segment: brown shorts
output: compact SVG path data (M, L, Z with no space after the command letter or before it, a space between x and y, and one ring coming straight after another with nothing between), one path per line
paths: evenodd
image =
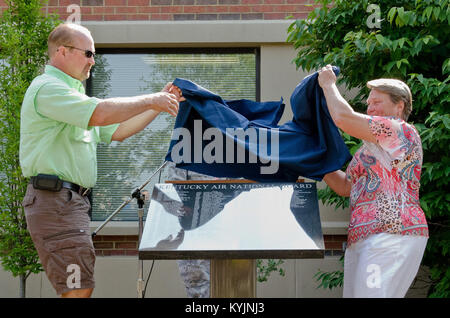
M29 183L23 202L28 228L42 264L49 280L59 295L74 289L86 289L95 287L94 277L95 253L89 229L90 219L88 213L90 206L88 199L71 190L63 188L58 192L34 189Z

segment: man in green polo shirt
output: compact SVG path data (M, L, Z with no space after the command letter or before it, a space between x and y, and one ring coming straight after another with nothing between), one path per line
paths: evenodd
M43 266L50 281L58 294L64 297L90 297L94 287L94 275L95 253L89 231L89 214L90 205L86 195L96 182L97 174L96 147L99 142L121 141L144 129L161 112L166 112L176 117L178 110L179 96L171 93L174 88L170 83L159 93L123 98L100 99L86 96L82 82L90 76L90 70L94 63L95 50L93 38L87 29L76 24L62 24L54 29L49 36L48 45L49 62L44 73L33 80L24 97L21 113L20 162L24 176L31 179L23 203L29 230Z

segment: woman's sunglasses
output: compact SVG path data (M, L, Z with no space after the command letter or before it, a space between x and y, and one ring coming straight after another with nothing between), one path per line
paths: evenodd
M95 59L95 53L89 50L85 50L77 48L72 46L68 46L64 45L64 47L75 49L81 51L83 51L86 57L87 58L89 58L94 57Z

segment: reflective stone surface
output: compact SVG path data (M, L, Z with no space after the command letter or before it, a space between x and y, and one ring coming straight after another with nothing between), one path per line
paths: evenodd
M315 183L210 183L201 182L174 184L157 184L154 188L141 243L139 249L139 258L145 259L230 258L318 258L323 257L324 246L319 213L316 187Z

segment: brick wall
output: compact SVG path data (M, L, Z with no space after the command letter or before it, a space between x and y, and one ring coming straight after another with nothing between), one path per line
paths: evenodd
M93 241L97 257L98 256L138 256L138 235L124 236L103 235L99 235L94 237Z
M307 5L313 0L49 0L47 10L51 13L57 13L63 21L73 12L67 12L67 8L71 4L79 5L81 9L81 21L128 21L151 20L175 21L190 20L264 20L283 19L288 16L292 16L297 19L305 18L312 7ZM0 7L5 7L5 0L0 0Z
M100 235L95 237L94 238L94 248L95 246L97 256L138 256L138 236L114 236L108 235L104 236ZM347 235L324 235L325 249L325 256L339 256L343 254L342 248L344 243L347 239Z
M325 256L339 256L343 255L343 244L347 242L347 235L324 235L325 251Z

